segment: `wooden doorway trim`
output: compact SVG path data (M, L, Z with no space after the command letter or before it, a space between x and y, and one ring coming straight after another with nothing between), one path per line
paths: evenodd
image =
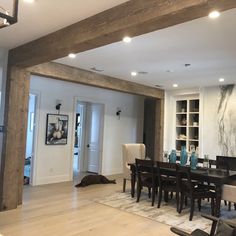
M216 9L220 11L231 9L236 7L236 0L131 0L127 2L79 22L29 43L10 50L9 54L8 73L8 79L6 93L5 116L4 125L6 131L4 135L1 165L0 194L0 210L6 210L16 208L22 201L22 169L25 153L25 148L27 117L30 72L25 68L48 62L66 56L71 52L76 53L106 45L115 42L120 41L124 36L128 35L132 37L192 20L208 15L209 11ZM161 110L156 133L161 138L157 141L157 147L160 147L157 153L161 153L161 143L163 143L163 110ZM160 107L163 108L164 100L159 97ZM134 92L138 87L131 85Z
M133 37L182 23L202 17L207 16L211 10L225 11L236 7L236 0L131 0L122 4L95 15L79 22L19 47L11 50L9 56L11 64L21 66L28 67L40 64L64 57L71 53L76 53L85 51L116 42L121 41L124 36L128 36Z
M16 208L22 201L23 176L24 166L25 151L26 141L27 119L28 111L28 100L30 80L30 73L23 68L16 67L12 67L8 74L8 78L6 86L6 90L5 115L4 119L5 121L5 130L3 138L3 146L1 164L0 189L0 210L7 210Z
M114 78L109 76L107 76L92 72L72 67L69 66L50 62L52 63L46 63L26 69L32 74L49 78L66 81L67 82L77 83L96 87L113 90L132 94L151 97L160 99L164 98L164 90L156 88L143 85L136 83Z

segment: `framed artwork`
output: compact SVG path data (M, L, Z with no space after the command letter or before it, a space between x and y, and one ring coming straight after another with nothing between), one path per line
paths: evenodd
M47 114L46 133L46 137L45 144L48 145L63 145L67 144L68 130L68 115L52 114Z

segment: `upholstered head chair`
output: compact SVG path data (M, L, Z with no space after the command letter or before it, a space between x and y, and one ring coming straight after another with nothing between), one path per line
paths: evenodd
M125 192L126 182L126 180L131 180L131 173L130 168L128 165L128 163L135 163L135 160L136 158L141 159L145 159L145 155L146 151L145 145L140 143L136 143L132 144L124 144L122 145L123 159L123 192Z
M234 203L235 207L236 210L236 181L231 182L233 183L223 185L222 194L222 200L228 201L229 203L229 210L231 207L231 202Z

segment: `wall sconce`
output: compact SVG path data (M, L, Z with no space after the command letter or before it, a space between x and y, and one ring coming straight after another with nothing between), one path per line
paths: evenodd
M120 119L121 109L122 108L117 108L116 117L117 115L118 119Z
M61 100L57 100L56 103L55 109L59 112L57 113L60 114L60 110L62 105L62 101Z

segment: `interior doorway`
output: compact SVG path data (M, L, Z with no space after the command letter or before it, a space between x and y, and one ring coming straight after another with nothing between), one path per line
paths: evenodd
M37 95L35 94L29 94L28 109L28 119L27 132L26 147L26 151L24 169L24 185L27 185L32 183L33 169L33 164L35 148L34 144L36 143L34 142L35 136L35 127L36 111Z
M155 99L150 98L146 98L144 102L144 116L143 135L143 143L145 144L146 148L146 156L153 160L154 160L155 152L155 134L156 126L155 128L156 120L156 110L157 104Z
M102 155L103 145L103 138L104 116L104 104L95 103L91 102L83 101L76 101L75 126L75 136L73 162L73 179L78 178L79 175L88 172L97 174L101 172Z

